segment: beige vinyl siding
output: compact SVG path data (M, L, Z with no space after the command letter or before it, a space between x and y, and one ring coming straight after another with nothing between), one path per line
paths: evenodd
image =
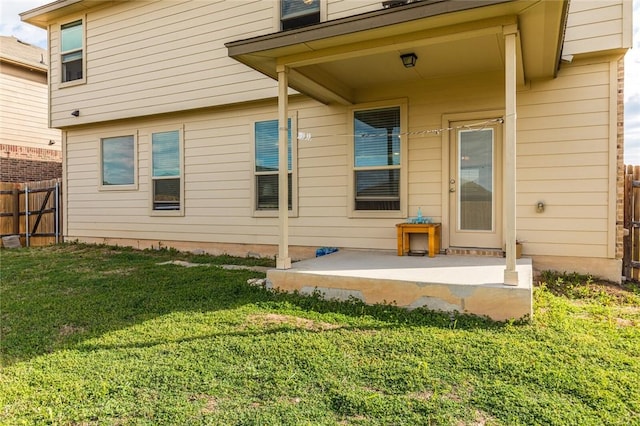
M472 76L464 76L434 80L422 88L423 93L417 92L409 88L405 89L409 100L409 132L417 132L442 128L442 114L450 114L501 109L503 104L502 76L498 73L485 73ZM442 137L436 133L420 135L410 137L409 154L409 216L416 216L419 207L424 216L432 217L433 221L447 223L448 206L443 205L443 190L445 199L448 189L448 158L443 158L449 151L448 147L442 147ZM496 118L493 114L482 115L482 120ZM445 226L442 232L448 232L448 226Z
M69 196L67 202L68 238L83 237L147 239L162 241L170 240L254 244L277 244L278 226L277 218L252 218L250 182L252 178L250 150L251 122L257 117L276 116L275 103L270 103L174 117L154 122L131 120L122 124L98 127L90 131L69 131L67 169ZM386 248L395 240L394 221L370 219L354 221L346 218L347 182L346 148L348 141L345 135L347 115L344 109L319 105L315 102L300 99L292 101L292 106L298 113L300 127L313 132L313 141L299 143L299 217L290 220L291 243L297 245L329 245ZM181 123L185 125L185 217L150 217L148 204L149 178L149 139L144 130L140 131L138 139L139 161L139 189L135 191L99 191L97 170L100 132L129 132L133 128L151 129L155 126L164 126Z
M382 9L382 0L360 0L356 1L350 0L328 0L328 19L330 20L342 18L368 12Z
M608 60L564 64L556 80L532 83L530 90L519 94L517 158L517 217L517 238L525 241L527 253L564 256L607 257L608 251L610 211L608 204L610 185L610 172L608 161L611 149L615 149L615 142L609 142L610 124L609 98L610 64ZM545 213L537 213L535 207L540 200L545 203Z
M97 191L98 142L101 132L116 133L120 125L99 127L87 136L70 130L68 174L70 187L74 188L69 200L69 236L214 242L277 244L278 218L254 218L251 211L251 123L255 118L276 117L275 101L173 116L153 123L143 119L128 121L121 125L123 134L137 128L152 129L154 125L185 124L185 217L171 218L148 217L149 168L148 139L142 129L139 134L139 190L133 192ZM403 219L348 219L348 173L351 166L347 161L352 135L346 134L351 118L345 107L324 105L295 96L291 101L290 109L297 112L299 130L313 135L311 141L298 141L299 218L290 218L290 241L291 245L392 249L396 246L395 224ZM482 75L463 79L439 80L416 89L409 85L395 89L394 95L409 100L409 130L416 131L440 127L442 111L464 111L468 108L483 109L500 107L500 75ZM415 216L418 208L438 222L442 220L442 154L439 135L409 137L408 162L409 215ZM387 98L385 89L366 91L366 96Z
M258 244L278 244L278 218L252 217L251 202L252 161L250 144L253 120L277 116L276 100L271 100L152 118L133 119L84 130L69 130L67 174L69 191L67 217L68 237L143 239L155 241L176 241ZM556 79L532 84L518 93L517 190L518 239L526 241L526 254L563 255L607 258L608 254L610 210L608 204L610 184L609 156L616 143L610 143L610 63L608 59L591 59L563 65ZM351 118L346 107L323 105L300 96L290 98L290 110L297 113L299 131L312 134L311 140L298 142L299 217L289 219L290 244L310 247L329 246L394 250L396 246L395 224L403 219L348 218L348 171L351 166L348 161L352 135L347 134ZM443 115L502 110L504 101L502 72L457 76L427 82L364 90L356 95L363 103L383 99L407 98L409 131L416 132L441 128ZM448 232L447 177L448 151L438 134L411 135L402 141L408 143L408 216L415 216L419 206L425 215L445 224L443 232ZM184 126L185 184L185 217L150 217L149 210L149 135L154 127ZM135 191L98 191L99 140L102 133L129 132L139 129L138 146L139 189ZM546 206L544 214L536 213L535 204L542 200ZM494 118L496 113L487 113L487 118Z
M563 50L563 55L570 55L619 49L625 47L625 40L623 40L624 18L624 9L623 0L571 0Z
M298 152L299 217L295 223L300 229L296 230L297 235L303 234L305 226L314 229L315 236L321 237L325 234L321 224L329 218L339 215L346 218L347 214L347 178L348 172L347 157L348 136L334 136L343 134L347 126L347 115L343 109L316 105L309 105L309 107L300 110L298 121L298 128L302 131L311 133L313 137L311 141L298 141Z
M59 28L62 21L51 27L52 119L55 126L63 126L198 108L272 97L276 94L274 81L228 57L225 42L272 32L273 3L256 0L239 2L119 2L105 9L89 10L86 14L86 36L87 83L58 89L60 79L59 46ZM76 118L69 115L73 109L80 109L80 117Z
M53 127L60 127L222 105L276 97L276 85L274 81L228 57L225 42L256 36L273 32L274 3L270 1L180 2L115 2L104 8L88 9L86 14L72 16L51 26L50 38L52 95L51 103ZM570 13L563 54L577 54L592 51L617 49L623 46L622 36L625 19L622 0L575 0L570 3ZM87 68L86 83L57 89L60 81L59 32L60 25L84 17L86 36L85 45ZM381 1L328 0L327 13L330 20L381 9ZM76 118L69 114L77 108L81 115Z
M60 130L48 128L48 95L46 82L43 83L20 77L18 72L13 75L0 72L0 143L33 148L43 148L60 151ZM49 145L50 140L54 141L55 145Z

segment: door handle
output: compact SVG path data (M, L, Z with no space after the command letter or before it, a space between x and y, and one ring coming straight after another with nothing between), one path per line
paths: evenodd
M449 193L450 192L452 193L456 191L455 187L450 187L449 189Z

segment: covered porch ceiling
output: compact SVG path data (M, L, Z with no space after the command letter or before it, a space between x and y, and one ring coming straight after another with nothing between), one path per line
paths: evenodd
M353 104L358 102L358 93L372 87L432 79L447 76L504 71L504 31L516 28L518 32L517 57L517 80L520 85L529 80L553 78L558 69L569 0L424 0L386 9L380 4L380 10L305 27L227 43L229 56L277 80L278 67L289 68L289 86L323 103ZM399 56L406 53L415 53L418 58L414 68L404 68Z

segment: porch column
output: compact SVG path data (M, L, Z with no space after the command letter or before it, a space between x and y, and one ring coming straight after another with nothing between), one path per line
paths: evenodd
M279 246L278 255L276 259L276 269L291 269L291 259L289 256L288 235L288 155L288 75L289 69L285 66L280 65L277 67L278 79L278 126L279 130L278 155L279 153L278 162L279 167L278 178L278 189L279 235Z
M504 272L504 285L518 285L518 273L516 269L516 57L517 25L511 25L503 28L505 40L505 117L504 129L505 134L503 194L504 194L504 213L506 252L506 268Z

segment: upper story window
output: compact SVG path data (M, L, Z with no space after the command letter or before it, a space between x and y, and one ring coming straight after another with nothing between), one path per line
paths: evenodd
M281 0L281 9L280 18L282 30L287 30L301 27L318 23L320 22L320 0Z
M84 38L83 23L82 19L61 26L61 60L62 76L61 82L69 82L83 79L83 73L84 67L83 60L84 56L83 45Z

